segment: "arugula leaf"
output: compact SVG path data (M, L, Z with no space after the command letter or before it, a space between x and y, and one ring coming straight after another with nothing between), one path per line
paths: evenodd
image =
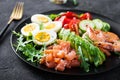
M43 57L44 56L43 51L45 48L45 46L41 47L38 49L36 49L36 46L33 42L32 37L24 37L22 34L18 33L17 34L14 30L14 34L17 36L19 36L17 40L17 44L16 51L20 51L26 56L28 61L35 62L39 61L41 57Z
M12 31L12 33L19 37L21 34L16 32L17 31Z
M36 50L36 47L35 49L34 44L30 43L28 45L27 43L24 47L20 46L22 47L22 51L25 56L27 56L27 60L33 62L35 62L39 60L43 55L42 50Z
M24 40L22 33L17 40L18 45L16 49L16 52L19 48L20 50L22 49L18 47L23 46L25 46L23 42L23 38Z

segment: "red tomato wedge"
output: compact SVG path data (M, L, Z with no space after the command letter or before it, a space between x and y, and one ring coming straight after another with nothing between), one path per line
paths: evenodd
M69 11L65 12L67 13L60 14L62 15L58 17L54 20L57 21L62 21L62 24L63 28L67 29L71 29L69 30L76 32L74 33L79 34L78 27L78 25L80 21L79 15L73 12Z
M78 35L79 35L78 24L80 21L79 19L73 18L68 25L69 25L69 29L72 31L73 31Z
M66 16L67 18L71 18L72 19L74 17L79 18L79 17L76 13L69 11L65 12L67 13L62 14L62 16Z
M91 20L92 18L91 14L87 12L85 13L80 16L80 20Z

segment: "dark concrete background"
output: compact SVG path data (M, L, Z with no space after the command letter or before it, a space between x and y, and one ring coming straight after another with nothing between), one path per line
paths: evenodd
M101 74L89 76L80 77L82 76L68 76L53 74L48 73L34 68L25 63L16 56L11 48L10 43L10 39L11 32L15 26L20 22L18 21L14 21L9 27L6 33L3 37L1 41L0 42L0 80L120 80L120 69L119 67L110 71ZM120 0L78 0L79 4L79 5L75 7L71 7L58 5L53 4L48 1L50 0L0 0L0 30L4 27L8 20L12 10L14 6L17 1L21 1L25 2L23 19L33 14L38 13L45 12L49 10L68 9L76 9L90 11L95 12L108 17L119 23L120 23ZM119 25L118 27L120 27Z

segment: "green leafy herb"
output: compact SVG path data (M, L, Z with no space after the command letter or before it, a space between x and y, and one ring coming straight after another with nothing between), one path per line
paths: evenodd
M12 31L12 33L19 37L21 34L16 32L17 31Z
M32 62L36 62L37 61L43 56L43 51L42 53L43 48L39 50L36 50L36 49L33 43L28 43L30 44L25 44L27 45L23 46L18 47L22 49L21 50L26 57L27 55L27 60Z
M17 34L14 30L14 33L17 37L18 35L17 44L16 51L20 51L26 56L28 61L35 62L39 61L41 57L43 57L44 56L43 51L45 48L45 46L41 47L40 47L37 49L35 44L33 42L31 37L24 37L22 34L18 33Z
M49 17L53 20L57 17L61 15L57 14L50 14Z

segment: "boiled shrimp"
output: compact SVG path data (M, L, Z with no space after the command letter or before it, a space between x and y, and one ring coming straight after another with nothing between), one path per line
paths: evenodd
M88 35L90 39L94 42L94 45L98 46L100 49L102 51L108 55L110 55L110 51L113 51L120 52L120 43L119 38L115 33L109 32L104 32L100 30L95 30L90 27L87 27L87 31L86 32L83 36L84 39L85 35Z

